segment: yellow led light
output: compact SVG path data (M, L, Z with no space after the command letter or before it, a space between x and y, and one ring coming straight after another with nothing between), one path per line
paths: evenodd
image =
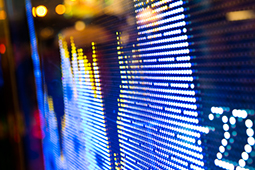
M39 17L43 17L46 16L46 15L48 11L48 10L45 6L41 5L37 7L35 11L37 16Z

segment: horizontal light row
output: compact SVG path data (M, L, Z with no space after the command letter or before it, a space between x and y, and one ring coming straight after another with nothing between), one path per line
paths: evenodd
M150 17L143 19L144 16L150 16L151 13L150 12L142 13L141 15L137 15L140 17L135 17L140 19L137 22L137 24L145 23L149 21L157 20L162 18L171 16L172 15L180 13L184 11L184 9L185 8L181 7L179 8L165 12L157 14L158 15L154 15Z
M159 70L153 71L146 70L142 71L138 71L137 73L134 74L163 74L161 75L167 74L171 75L172 74L177 74L186 75L190 75L192 74L192 70ZM122 72L122 74L127 74L127 72ZM132 75L131 73L130 76Z
M154 56L152 57L161 56L176 55L185 54L189 54L190 52L190 50L188 49L182 49L180 50L174 50L170 51L160 52L145 54L139 54L139 57L149 57Z
M181 21L181 22L174 23L172 24L159 27L155 28L142 31L138 32L138 35L140 35L152 33L162 31L171 29L181 27L186 26L186 22L185 21Z
M121 112L132 113L134 115L142 116L146 117L160 121L171 124L177 126L179 126L179 128L186 128L198 132L189 131L188 135L197 135L195 136L200 137L200 134L198 133L197 132L209 134L209 129L207 127L203 127L184 122L179 122L169 119L165 119L157 117L151 115L143 114L143 112L139 112L139 113L133 111L129 109L119 108L120 113ZM167 113L156 111L149 110L147 109L149 112L157 115L158 114L167 115ZM145 109L138 109L141 110L145 111ZM169 126L166 127L170 128ZM164 126L163 124L162 126Z
M141 43L139 43L136 45L140 47L141 46L150 45L157 44L166 43L178 41L187 40L188 38L188 36L186 35L182 35L180 36L174 37L161 39L159 40L149 41Z
M157 120L157 122L150 122L151 125L160 127L171 131L175 131L178 133L182 133L182 135L191 136L191 137L200 138L200 133L193 131L195 129L185 129L182 127L178 127L174 125L170 124L174 121L170 120L168 120L150 115L147 115L126 109L121 108L119 113L120 116L132 119L143 122L144 120L144 118L139 118L142 116L146 117L149 121L150 119L155 120ZM167 131L160 129L159 132L161 133L169 135L168 131ZM201 148L193 145L194 149L198 151L202 149ZM186 143L187 147L190 147L190 145ZM127 114L125 113L129 112L132 114ZM122 129L124 127L119 127L119 129ZM182 141L181 144L183 144ZM171 133L170 135L172 136ZM134 136L133 138L135 138ZM123 111L125 112L122 112Z
M185 15L183 14L179 15L173 17L170 17L166 19L160 20L155 22L140 26L137 27L138 30L141 29L152 27L165 24L169 22L171 22L181 20L185 18Z
M189 43L187 42L183 42L181 43L171 44L159 46L146 48L140 49L138 50L139 52L146 51L160 50L169 49L175 48L188 47Z
M191 144L184 142L180 142L180 140L175 140L175 138L167 137L165 137L165 140L157 140L161 137L158 133L154 133L149 136L143 135L144 134L143 131L145 131L141 128L138 128L134 126L130 126L129 124L123 122L119 122L122 126L121 130L125 132L125 133L122 134L126 135L128 131L130 135L130 136L134 136L138 135L137 138L138 141L142 140L141 142L142 143L146 143L146 140L143 140L141 138L148 138L147 140L153 140L153 142L158 143L155 147L160 148L160 149L166 151L164 152L169 152L172 148L179 151L195 157L198 159L203 159L203 155L195 152L199 152L203 151L201 147L197 147L192 144ZM184 147L182 148L176 147L179 145ZM163 141L169 140L169 142L167 143ZM128 129L124 127L129 127ZM193 152L192 154L192 150L194 150ZM135 131L133 130L134 128L135 130ZM127 140L128 141L131 139ZM181 141L183 141L182 139ZM135 134L137 135L134 135ZM170 142L172 143L169 143ZM161 147L162 146L164 147ZM147 151L147 148L146 149Z

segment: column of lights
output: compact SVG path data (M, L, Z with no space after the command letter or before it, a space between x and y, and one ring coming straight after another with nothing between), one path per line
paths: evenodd
M101 92L100 75L99 68L97 63L96 44L92 41L92 59L91 59L85 55L82 49L77 49L72 38L71 39L71 50L72 58L71 65L67 43L61 36L59 42L62 61L61 65L62 69L64 95L65 113L65 127L63 131L64 142L63 146L67 162L67 167L71 169L103 169L107 170L112 168L110 151L105 119L104 106Z
M44 104L45 115L43 115L47 118L46 121L47 122L46 129L48 135L45 136L43 141L45 146L44 150L45 154L45 169L51 169L52 165L48 162L52 161L57 167L63 167L61 168L65 169L65 162L61 154L59 134L56 115L53 105L53 98L47 95L47 89L46 92L44 94L44 100L45 106ZM54 161L52 160L53 158L54 160Z
M170 0L147 2L139 2L135 0L134 6L135 6L137 15L138 33L137 43L133 45L133 55L129 56L125 54L121 41L121 33L117 31L118 54L121 77L120 93L118 101L119 108L117 121L121 154L121 163L123 169L143 169L147 168L156 169L204 169L203 156L200 137L202 133L208 133L209 129L198 125L199 121L196 100L192 72L190 60L188 45L189 47L186 25L183 5L183 1L174 1ZM154 8L151 10L145 10L150 8ZM144 16L149 16L149 18L144 18ZM150 12L154 14L150 16Z

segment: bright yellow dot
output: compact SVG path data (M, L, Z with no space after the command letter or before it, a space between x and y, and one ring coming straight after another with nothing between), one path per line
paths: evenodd
M85 24L83 21L77 21L75 24L75 28L77 31L81 31L85 29L86 25Z
M48 11L46 7L42 5L41 5L37 7L36 10L36 15L39 17L44 17L47 13Z
M66 9L66 7L64 5L60 4L56 6L55 10L57 14L61 15L65 13Z

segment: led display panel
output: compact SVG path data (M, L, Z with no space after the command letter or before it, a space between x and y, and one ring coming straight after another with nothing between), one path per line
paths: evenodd
M59 58L58 66L61 71L61 77L63 100L63 111L53 110L54 95L50 95L44 90L46 100L43 118L46 122L45 141L44 148L46 169L80 169L97 170L108 169L125 170L202 169L214 170L219 169L241 170L248 169L255 169L255 143L254 134L255 112L254 98L255 94L255 62L254 58L255 20L255 3L251 0L149 0L93 1L86 3L81 0L72 1L66 0L63 4L67 9L61 21L67 22L65 27L48 26L41 29L40 19L35 17L35 26L42 32L40 39L41 46L47 45L45 29L55 31L56 36L51 35L52 42L58 46L54 49ZM43 70L47 70L47 62L42 51ZM49 83L45 83L46 89L52 89ZM82 8L90 10L83 12ZM53 162L48 165L48 159ZM45 73L45 80L49 76ZM90 7L96 10L91 11Z

